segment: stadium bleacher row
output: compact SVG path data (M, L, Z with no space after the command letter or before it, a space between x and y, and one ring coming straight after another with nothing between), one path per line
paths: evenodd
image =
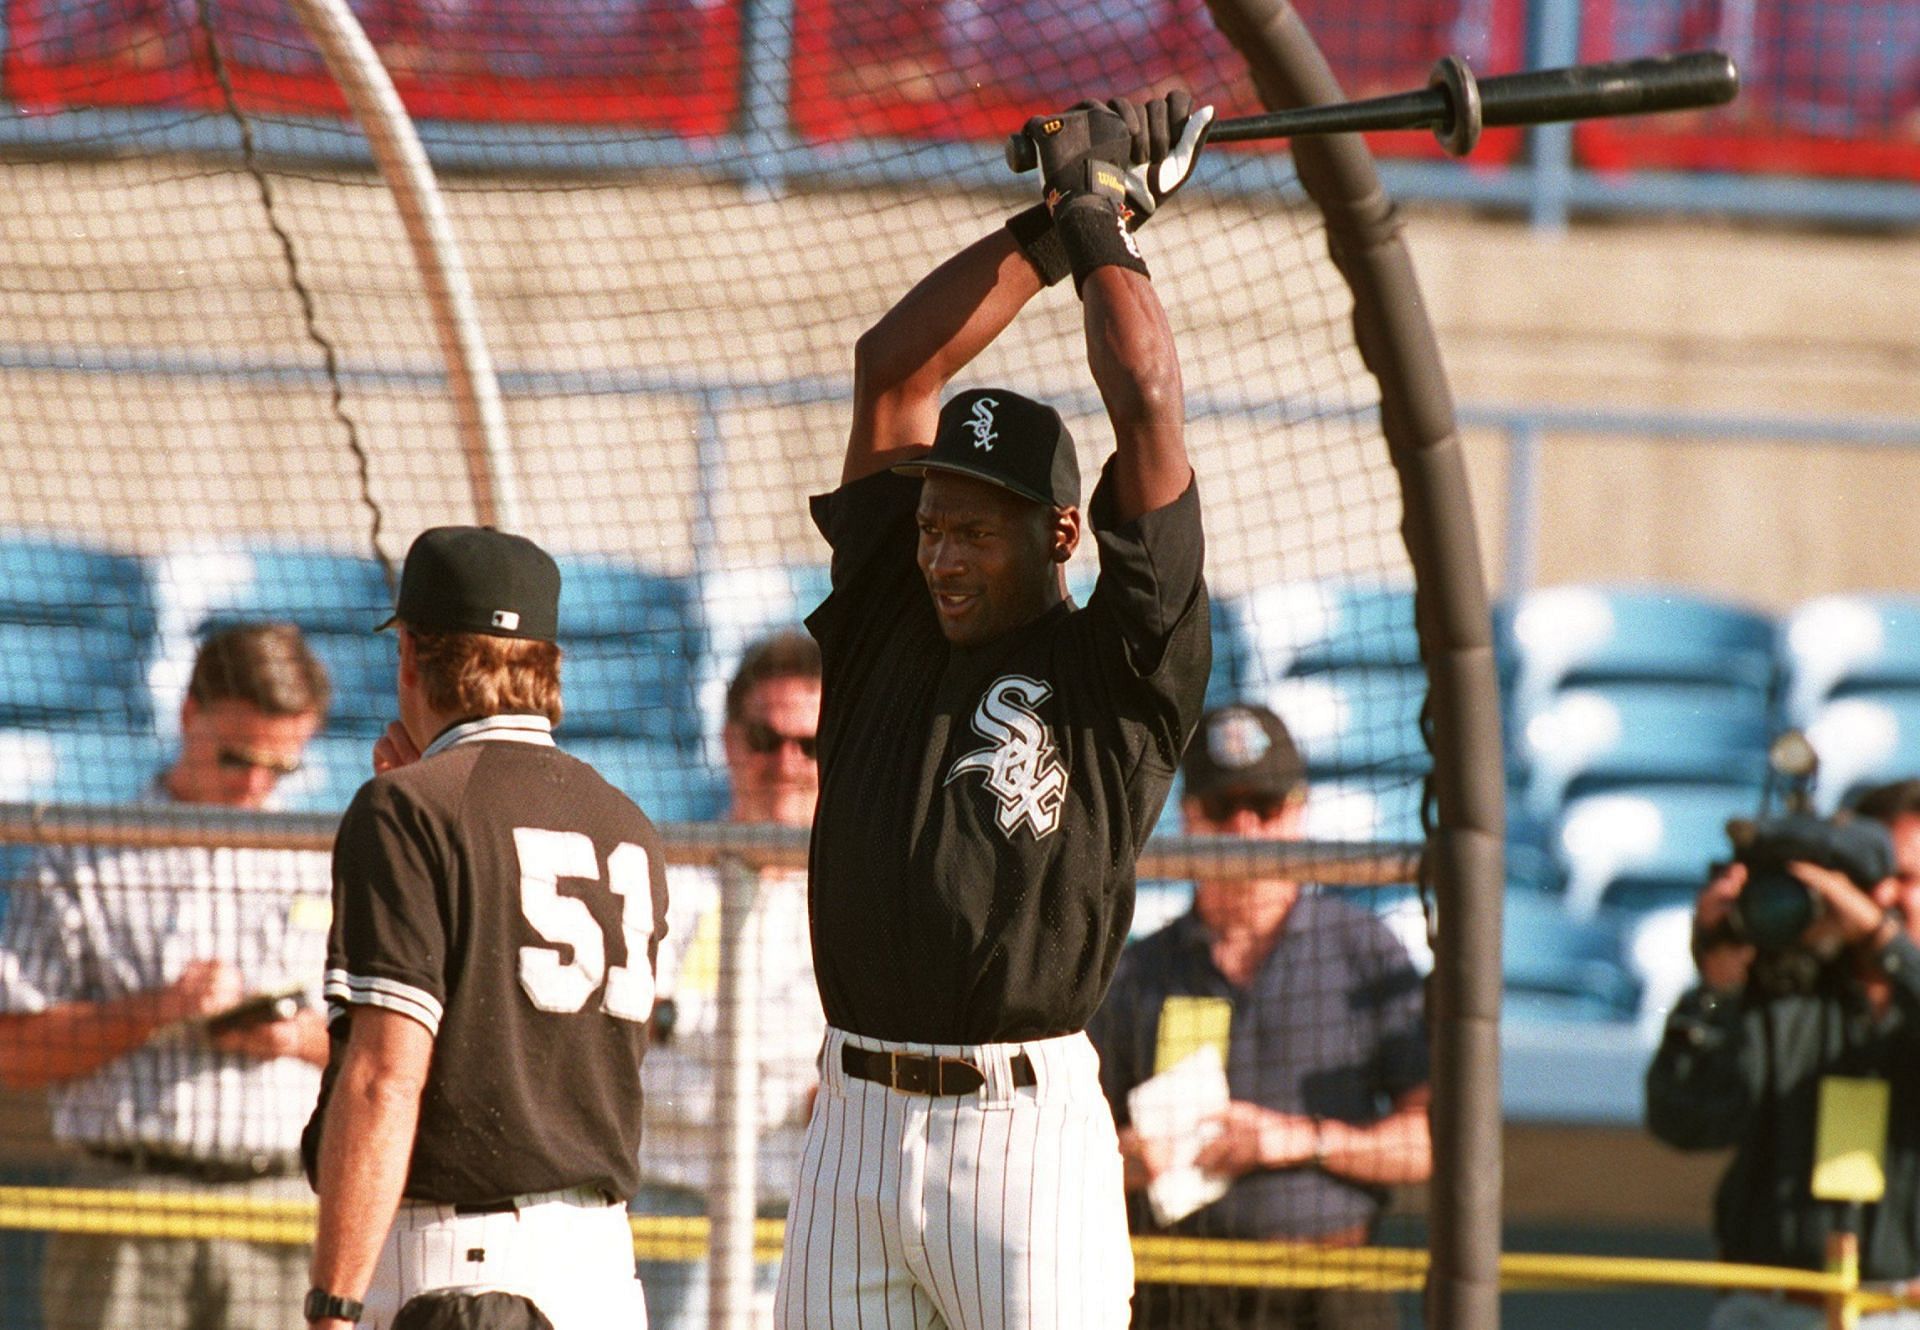
M1672 590L1560 587L1532 592L1498 609L1510 797L1507 981L1518 1011L1579 1020L1643 1019L1671 997L1676 981L1673 913L1686 911L1706 865L1725 854L1724 821L1758 811L1768 778L1767 745L1782 727L1803 727L1824 762L1817 797L1830 810L1858 787L1920 771L1920 600L1828 595L1779 618ZM339 811L367 775L369 745L392 713L393 639L370 631L392 602L383 568L371 557L270 545L181 550L144 559L35 537L0 541L0 800L95 803L135 798L165 762L195 643L210 626L245 618L284 618L302 626L335 680L335 708L303 771L282 786L286 808ZM668 823L717 817L725 799L718 744L725 680L756 635L801 618L827 591L824 567L753 568L674 578L611 557L564 557L565 742ZM1323 582L1272 586L1217 602L1212 701L1262 698L1290 723L1313 774L1308 833L1327 839L1417 841L1427 753L1419 719L1426 692L1408 587ZM1407 916L1405 933L1418 945L1417 903L1388 892L1384 908ZM1178 895L1146 890L1142 918L1165 917ZM1177 827L1172 801L1161 829Z

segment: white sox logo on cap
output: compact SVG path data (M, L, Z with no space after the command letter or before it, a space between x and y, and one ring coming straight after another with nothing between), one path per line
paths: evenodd
M962 425L972 434L974 447L991 452L993 443L998 436L994 428L993 408L998 406L997 399L983 396L973 404L969 419Z
M1034 710L1051 695L1051 685L1020 675L1005 675L989 686L972 717L972 728L991 742L988 747L956 759L946 778L946 785L969 772L985 773L984 788L998 800L997 822L1009 840L1024 821L1038 840L1057 830L1067 781L1049 730Z
M1206 738L1208 753L1217 767L1228 770L1250 767L1264 758L1272 745L1267 733L1253 714L1243 709L1228 709L1213 719Z

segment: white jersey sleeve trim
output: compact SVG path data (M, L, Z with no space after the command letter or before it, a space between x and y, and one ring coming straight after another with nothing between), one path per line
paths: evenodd
M430 1034L437 1035L443 1012L442 1003L424 990L392 980L352 975L343 970L331 969L325 972L324 991L329 1007L329 1024L350 1006L374 1006L408 1016L423 1025Z

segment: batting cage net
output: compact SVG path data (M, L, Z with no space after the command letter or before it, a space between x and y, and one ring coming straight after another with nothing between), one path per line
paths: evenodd
M372 0L354 11L436 164L439 202L399 201L300 17L277 0L8 0L0 269L0 799L170 809L202 844L11 846L0 962L0 1067L15 1090L0 1151L0 1315L7 1325L300 1324L311 1201L294 1159L325 1054L319 1014L329 912L325 846L232 849L231 809L339 814L369 773L369 748L394 714L393 572L415 534L436 524L490 522L537 539L562 565L563 746L594 765L664 826L809 818L810 719L775 707L807 668L776 638L771 672L728 693L745 656L803 618L827 590L826 555L805 500L835 485L847 432L854 340L933 265L1038 198L1000 159L1006 133L1087 96L1149 96L1181 84L1228 115L1260 109L1244 64L1198 3L1090 4L1074 0ZM1399 488L1349 321L1353 303L1282 147L1220 149L1139 237L1178 343L1215 600L1210 704L1271 707L1301 754L1304 806L1273 787L1173 792L1159 829L1418 847L1428 747ZM1096 1025L1119 1121L1156 1142L1157 1181L1131 1197L1136 1232L1306 1246L1238 1283L1209 1282L1210 1248L1141 1245L1140 1324L1281 1324L1323 1298L1376 1325L1411 1317L1417 1275L1374 1244L1418 1245L1425 1144L1424 915L1400 853L1376 885L1220 885L1204 919L1186 879L1143 880L1123 979ZM758 886L755 929L723 944L716 873L675 866L634 1217L656 1327L707 1323L705 1239L729 1066L755 1063L756 1208L777 1221L789 1195L821 1037L799 873L773 869ZM1417 87L1442 49L1511 68L1514 17L1493 4L1302 5L1353 90ZM1069 283L1041 295L955 385L1002 384L1060 407L1090 483L1112 448ZM1257 758L1278 740L1255 712L1202 732L1216 767ZM728 976L746 967L757 995L750 1048L722 1040ZM1190 1164L1228 1118L1239 1155L1221 1184ZM1218 941L1265 930L1252 961L1222 962ZM1083 601L1096 573L1089 539L1067 573ZM756 1293L764 1313L778 1245L763 1234ZM424 278L418 233L452 242Z

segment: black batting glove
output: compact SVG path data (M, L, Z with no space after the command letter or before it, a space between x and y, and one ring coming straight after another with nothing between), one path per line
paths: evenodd
M1026 123L1025 132L1036 148L1046 204L1056 218L1069 209L1099 208L1125 216L1127 206L1126 172L1131 161L1133 136L1125 119L1108 105L1087 101L1055 115L1034 117Z
M1136 230L1152 216L1157 207L1181 187L1192 174L1215 113L1212 105L1194 108L1192 96L1183 90L1176 90L1163 97L1136 104L1122 99L1112 99L1107 106L1126 123L1130 137L1125 205L1130 212L1129 227Z

